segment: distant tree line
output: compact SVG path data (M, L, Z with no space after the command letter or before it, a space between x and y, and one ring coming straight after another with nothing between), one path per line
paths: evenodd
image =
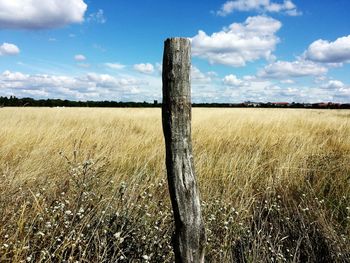
M38 100L31 98L18 98L14 96L8 97L0 97L0 107L107 107L114 108L135 107L161 108L161 104L155 99L153 103L145 102L127 102L105 101L76 101L56 99L38 99ZM323 109L350 109L350 103L344 104L328 102L329 103L302 103L270 102L265 103L259 102L251 102L238 103L193 103L192 107L223 108L293 108L300 108Z
M0 97L0 107L159 107L161 106L156 100L154 103L140 102L127 102L105 101L76 101L56 99L38 99L38 100L31 98L18 98L14 96L8 97Z

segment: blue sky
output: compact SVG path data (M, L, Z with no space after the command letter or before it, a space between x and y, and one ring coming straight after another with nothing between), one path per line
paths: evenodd
M162 0L135 1L85 0L0 0L0 96L8 96L86 100L143 101L161 100L161 65L164 40L168 37L180 36L190 38L192 42L192 96L194 102L227 102L258 101L319 102L323 101L350 102L350 19L348 15L350 0L231 0L178 1Z

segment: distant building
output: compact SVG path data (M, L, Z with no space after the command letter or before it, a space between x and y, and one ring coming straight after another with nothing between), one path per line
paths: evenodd
M274 104L272 105L279 106L288 106L291 104L287 102L276 102L271 104Z
M318 103L318 106L321 107L328 107L329 103Z
M247 101L242 104L246 107L257 107L261 106L261 103L257 102L255 102Z

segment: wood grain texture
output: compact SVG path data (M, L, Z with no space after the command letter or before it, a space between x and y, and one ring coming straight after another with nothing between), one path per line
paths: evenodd
M173 38L165 40L163 63L163 97L162 116L163 126L166 148L166 163L168 182L175 222L175 233L173 241L176 262L204 262L204 251L206 239L204 226L201 213L200 201L193 162L191 135L191 85L190 81L191 63L191 45L189 39L183 38Z

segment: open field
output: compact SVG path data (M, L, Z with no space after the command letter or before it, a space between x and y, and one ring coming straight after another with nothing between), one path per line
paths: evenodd
M164 149L160 109L136 109L0 108L0 262L172 262L173 257L171 245L172 217L165 176ZM341 111L250 109L193 109L193 140L195 165L201 194L208 239L206 262L350 262L350 111Z

